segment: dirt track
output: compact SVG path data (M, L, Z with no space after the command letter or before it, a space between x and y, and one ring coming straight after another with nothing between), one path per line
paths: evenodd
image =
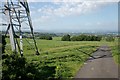
M91 55L94 56L96 59L89 58L87 62L85 63L84 63L83 67L79 70L75 77L76 78L118 78L118 67L116 63L114 61L112 57L112 52L111 54L110 50L108 46L101 46L96 52Z

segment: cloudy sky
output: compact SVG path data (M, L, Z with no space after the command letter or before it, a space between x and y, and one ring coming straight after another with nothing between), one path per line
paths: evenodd
M55 31L74 31L72 32L81 31L116 31L118 26L117 27L118 15L118 7L117 2L101 2L89 1L85 1L83 2L30 2L29 5L30 7L32 20L34 27L35 30Z
M37 0L36 1L36 2L32 0L28 0L29 2L29 6L30 8L32 21L34 28L35 31L45 31L62 32L74 32L89 31L87 32L96 31L117 31L118 27L118 2L116 1L112 2L114 1L88 1L86 0L82 1L77 1L75 2L71 0L72 1L65 0L59 1L61 0L56 0L43 2L42 0L38 2Z

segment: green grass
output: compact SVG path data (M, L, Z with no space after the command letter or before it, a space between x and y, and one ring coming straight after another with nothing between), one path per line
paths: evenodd
M74 77L76 73L87 59L90 56L88 56L83 53L77 50L79 49L89 54L93 53L100 45L107 44L111 47L116 63L117 61L118 63L117 56L118 58L116 44L118 43L114 42L110 42L100 41L101 42L97 41L61 41L61 37L54 37L53 40L42 40L38 39L36 40L40 53L40 55L38 56L35 55L33 40L32 39L28 39L28 40L30 43L29 45L28 42L24 39L23 38L24 48L24 55L27 59L28 61L37 62L41 62L48 66L56 66L56 74L57 76L68 77ZM6 51L10 52L10 46L8 43L6 46ZM7 42L10 42L8 41L10 40L6 39Z
M120 64L120 57L119 46L120 46L118 42L118 39L117 39L113 42L109 42L108 45L109 45L111 49L112 55L114 59L117 64Z

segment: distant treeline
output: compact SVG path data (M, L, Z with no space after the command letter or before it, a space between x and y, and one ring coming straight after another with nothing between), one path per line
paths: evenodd
M52 40L52 37L62 37L61 40L64 41L101 41L99 40L103 39L107 41L114 41L114 37L118 37L117 38L120 36L116 35L109 35L111 34L107 35L107 34L102 35L92 34L88 34L74 33L69 34L63 33L44 33L36 32L34 33L35 37L35 38L39 39ZM28 38L32 39L32 34L29 32L22 32L22 37L24 38ZM16 38L19 38L19 32L15 32L17 33L13 36ZM5 31L3 31L2 34L5 34ZM6 37L9 38L9 37L8 33Z
M61 40L64 41L99 41L103 38L101 36L89 35L84 35L84 34L76 36L72 36L72 37L68 34L66 35L64 35Z
M34 34L35 38L41 39L52 40L52 37L56 37L57 35L53 33L36 33ZM32 34L29 32L24 32L23 34L22 32L22 37L25 38L32 38ZM19 34L17 34L19 33L15 34L15 38L19 38ZM8 38L9 38L9 35L5 36Z
M40 34L35 34L35 37L39 39L52 40L52 37L56 37L57 35L53 33L38 33Z
M99 41L104 40L109 42L114 41L115 41L115 38L120 38L116 36L117 37L109 35L108 36L94 35L89 35L83 34L75 36L71 36L68 34L66 35L64 35L61 39L61 41Z
M43 35L45 36L40 36L39 39L51 40L52 40L52 36L48 35Z
M52 33L36 33L34 34L36 38L43 39L50 39L51 41L50 37L53 37L58 36L56 34ZM32 38L31 34L29 34L25 33L24 35L23 33L23 38Z
M99 41L103 38L101 36L89 35L78 35L80 36L75 36L71 37L71 41Z
M57 35L53 33L37 33L36 32L35 37L47 36L56 37Z
M115 41L115 37L111 36L107 36L106 38L105 36L105 40L109 42L114 41Z

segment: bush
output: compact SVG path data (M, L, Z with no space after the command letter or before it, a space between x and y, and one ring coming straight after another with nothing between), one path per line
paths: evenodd
M107 36L109 37L106 37L106 41L109 41L110 42L115 40L115 38L111 36Z
M55 70L56 66L50 66L52 67L47 66L43 63L39 63L27 62L26 58L22 57L20 57L16 54L11 54L13 55L7 55L7 56L6 58L1 61L3 61L2 64L3 68L2 66L2 80L46 80L50 77L54 77L55 73Z
M100 36L88 35L82 35L84 34L77 36L73 36L71 39L71 41L99 41L103 38Z
M66 35L64 35L61 40L64 41L70 41L70 35L68 34Z
M73 36L72 38L71 36L71 41L78 41L78 37L77 36Z
M44 36L39 37L39 39L51 40L52 40L52 37L48 35Z

